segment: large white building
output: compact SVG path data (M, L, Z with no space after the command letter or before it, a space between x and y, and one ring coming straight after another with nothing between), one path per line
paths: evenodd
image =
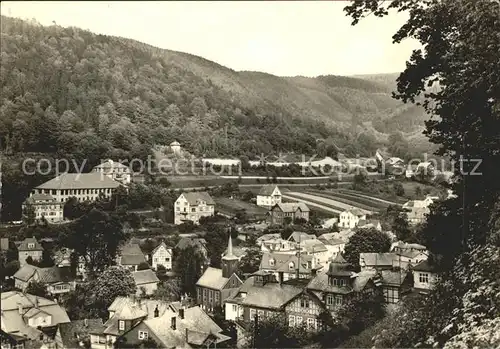
M108 158L107 160L93 168L93 172L101 173L105 175L111 179L124 184L129 184L131 180L131 171L129 167L119 162L116 162Z
M215 212L215 202L207 192L187 192L181 194L175 202L174 221L175 224L181 224L187 221L191 221L196 224L199 224L199 219L202 217L214 216Z
M158 265L162 265L167 270L172 270L172 259L173 257L172 248L168 247L164 242L162 242L152 250L151 255L151 265L154 270L157 270Z
M365 214L362 210L355 208L344 211L340 214L339 227L340 228L352 229L356 227L360 221L361 220L366 220L366 212Z
M256 200L257 206L265 207L269 209L275 205L282 202L282 195L277 185L264 185L260 190Z
M49 194L41 194L35 193L25 200L22 206L23 218L27 221L31 215L35 222L37 222L43 219L50 223L54 223L59 222L63 220L63 209L64 203L58 201L53 197Z
M96 201L101 195L109 199L114 191L120 186L120 183L100 173L94 172L90 173L64 173L34 188L30 196L37 194L49 194L57 201L62 203L66 202L69 198L74 197L79 201Z

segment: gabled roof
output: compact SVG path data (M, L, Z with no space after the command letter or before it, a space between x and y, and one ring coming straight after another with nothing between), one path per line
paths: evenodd
M234 292L230 299L240 304L244 305L270 309L279 309L303 291L304 287L299 287L294 285L280 284L276 282L269 282L261 286L255 286L254 284L255 276L250 276L236 292ZM247 295L244 297L240 296L243 292Z
M278 203L272 208L276 207L280 208L281 212L293 213L300 209L303 212L308 212L310 211L308 207L305 203L299 202L295 202L297 203Z
M156 247L155 246L151 252L151 254L153 254L162 246L167 250L171 249L171 247L169 247L164 243L166 242L161 241Z
M398 247L396 248L405 249L410 249L421 250L423 251L428 249L424 246L420 244L414 243L406 243L402 241L397 241L399 242L394 243L392 247L393 248Z
M367 215L366 214L364 211L358 208L351 208L344 211L345 212L350 213L358 217L363 216Z
M72 277L70 268L64 267L63 268L56 266L43 268L30 265L24 265L14 274L14 278L18 279L22 281L27 282L37 273L40 279L40 282L48 284L56 283L61 282L68 282L73 280L74 278Z
M117 297L113 302L108 308L108 311L113 312L118 312L125 307L134 305L142 310L147 314L147 318L154 318L155 309L158 309L159 316L161 316L172 307L175 309L174 303L165 302L160 300L146 299L135 300L129 297Z
M351 268L351 267L348 262L344 259L341 253L337 253L337 254L334 259L330 262L329 267L327 274L329 275L336 276L350 276L354 275L354 273Z
M301 241L302 242L308 240L315 240L317 239L315 235L313 234L308 234L304 232L294 231L289 237L287 240L288 241L292 241L297 242Z
M211 267L208 267L200 278L195 285L199 286L219 290L223 289L229 279L222 276L222 269L215 268Z
M133 276L136 286L139 286L145 284L153 283L157 283L160 281L154 272L150 269L145 269L147 270L143 270L132 272L132 276Z
M52 203L57 200L51 195L49 194L45 194L35 193L26 199L27 204L28 203L33 203L48 202Z
M207 205L215 205L215 202L210 195L206 192L186 192L181 194L181 196L184 196L187 201L191 206L195 206L199 204L201 200L202 201L206 202Z
M120 183L110 179L108 176L95 172L89 173L64 173L36 187L36 189L53 189L57 190L64 189L113 189L119 187Z
M16 332L21 336L25 335L31 339L39 337L39 331L27 325L22 316L35 307L35 304L38 303L38 308L44 312L51 315L51 325L70 322L69 318L65 310L60 305L53 301L42 297L38 297L33 295L16 291L1 292L1 314L2 330L8 333L12 333ZM22 314L19 313L19 306L22 306Z
M408 277L408 273L401 271L386 270L382 270L379 274L383 285L394 285L399 286L404 283L407 277Z
M277 185L273 184L267 184L269 185L264 185L260 190L258 194L258 195L265 196L271 196L276 188L278 188Z
M119 256L121 257L120 262L121 265L130 265L134 266L147 261L139 245L140 244L130 243L123 246L120 250Z
M102 319L73 320L72 322L60 324L59 327L60 332L62 341L65 348L76 348L80 347L79 341L80 342L79 338L85 338L91 333L99 332L102 329L103 325Z
M184 309L184 319L181 319L178 313L172 310L168 310L161 317L145 320L144 323L154 334L160 341L160 346L166 348L184 348L189 347L189 344L197 345L202 344L211 334L217 343L221 343L226 341L231 338L222 334L222 329L198 306ZM170 327L171 318L176 316L176 331ZM188 336L186 337L186 332Z
M428 260L426 260L421 262L415 266L413 268L414 271L422 271L431 272L435 272L435 268L432 266L431 265Z
M352 285L340 286L334 285L330 285L328 281L329 277L327 273L323 272L317 274L310 282L307 286L307 289L314 291L318 291L327 293L331 293L346 294L353 292L358 292L362 291L369 281L376 276L376 271L362 271L358 273L353 273L351 277Z
M36 267L28 264L24 264L14 275L14 278L20 280L24 282L28 282L34 275L36 273L37 269Z
M36 239L36 238L31 237L33 238L25 238L18 247L18 251L43 251L43 247L41 245ZM28 244L30 244L32 243L34 244L34 248L28 248Z
M317 253L329 251L325 245L322 241L318 240L306 240L301 242L301 246L309 253Z
M396 253L360 253L360 266L392 266L395 259L396 261L398 257Z
M300 266L298 266L299 262L299 258L296 254L274 253L264 253L261 260L260 269L271 270L278 272L296 272L298 267L300 273L310 273L313 269L308 266L313 263L313 255L308 255L302 254L300 257ZM290 269L290 263L293 263L293 269ZM271 260L274 260L274 265L271 265ZM321 266L316 266L316 270L321 268Z

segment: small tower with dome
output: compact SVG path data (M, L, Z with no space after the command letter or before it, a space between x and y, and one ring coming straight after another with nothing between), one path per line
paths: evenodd
M170 144L170 148L173 153L179 155L181 152L181 147L180 143L175 140Z

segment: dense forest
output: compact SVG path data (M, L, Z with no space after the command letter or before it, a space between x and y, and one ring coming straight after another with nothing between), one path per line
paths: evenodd
M255 155L291 151L308 154L335 155L332 149L351 155L371 156L376 148L385 144L390 134L398 131L413 132L421 129L426 115L419 107L405 105L391 98L395 83L393 77L363 78L332 76L283 78L256 72L237 72L196 56L156 48L128 39L98 35L81 29L56 26L44 27L33 21L26 21L1 16L1 62L0 75L2 91L0 126L0 150L8 154L32 152L50 153L73 158L91 158L92 162L105 157L121 158L144 158L154 144L168 144L176 138L192 154L210 156L244 155L252 159Z

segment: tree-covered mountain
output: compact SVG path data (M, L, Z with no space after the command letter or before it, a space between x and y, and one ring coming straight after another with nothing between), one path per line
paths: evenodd
M1 61L0 74L2 93L0 128L0 150L8 152L49 152L85 158L91 154L97 159L105 156L121 158L143 157L153 144L168 144L175 139L193 154L210 156L245 155L251 158L255 155L289 151L325 155L334 149L350 155L372 155L376 148L384 145L389 134L397 131L414 132L420 128L427 117L421 108L405 105L391 98L391 91L395 88L394 74L377 78L333 76L305 77L280 77L258 72L237 72L197 56L157 48L133 40L94 34L85 30L55 26L42 26L37 23L1 16Z

